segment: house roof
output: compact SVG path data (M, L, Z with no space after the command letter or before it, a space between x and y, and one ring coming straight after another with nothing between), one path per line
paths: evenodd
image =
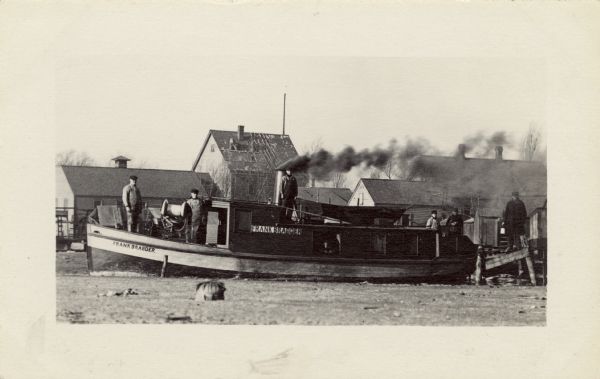
M289 136L279 134L244 132L242 140L238 138L238 131L210 130L204 143L193 165L192 170L195 170L205 149L211 136L213 137L226 162L231 170L258 171L274 170L276 166L298 155L296 150Z
M347 205L352 195L352 191L348 188L313 187L298 187L298 198L316 202L337 205Z
M154 198L184 198L188 197L190 189L197 188L202 196L206 195L205 187L211 180L208 174L189 171L129 168L96 167L80 166L58 166L57 169L62 169L75 196L121 196L123 187L128 184L130 175L138 175L138 184L143 197Z
M423 155L415 159L412 164L413 177L429 178L437 182L443 183L452 188L452 192L457 196L467 194L478 193L488 197L509 197L513 191L519 191L522 196L544 196L547 192L547 171L546 166L539 162L515 160L451 157Z
M389 205L393 204L402 205L441 205L445 199L444 188L440 185L435 183L422 181L393 180L387 179L369 179L365 178L360 180L364 185L376 205Z

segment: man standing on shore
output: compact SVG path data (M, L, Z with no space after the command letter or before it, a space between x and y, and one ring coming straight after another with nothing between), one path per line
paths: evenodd
M140 216L143 206L142 207L143 202L140 190L136 185L138 177L133 174L130 178L130 183L123 188L122 200L127 212L127 223L129 232L138 232L138 225Z
M525 236L525 224L527 217L526 207L523 202L519 198L519 193L515 191L512 194L512 199L507 204L504 213L504 224L508 237L508 245L506 252L525 247L524 234ZM517 246L518 243L520 247Z

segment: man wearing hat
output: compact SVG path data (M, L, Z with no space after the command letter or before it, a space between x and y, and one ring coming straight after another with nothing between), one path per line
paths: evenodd
M281 191L280 195L279 204L285 207L285 218L288 222L291 221L293 212L296 208L295 200L298 194L298 186L296 178L292 175L292 171L288 168L283 176L281 180Z
M504 213L504 219L503 223L505 227L508 237L508 245L506 252L512 251L518 249L517 244L521 245L525 245L524 234L525 236L525 223L527 219L527 213L525 205L519 198L519 192L512 192L512 198L506 205Z
M194 188L190 192L192 197L185 202L189 207L191 211L189 215L186 231L186 242L195 243L199 243L201 235L202 217L202 200L198 196L199 190Z
M135 175L129 177L130 183L123 188L122 196L122 200L127 212L127 223L129 232L138 232L138 224L140 216L143 206L143 202L140 190L139 189L136 184L138 179Z
M462 217L458 214L458 209L456 208L454 209L453 209L452 213L448 219L446 225L448 226L449 234L452 235L461 235L462 233L463 225L463 221Z
M426 228L434 230L438 230L439 224L437 217L437 210L432 210L431 215L431 217L427 220L426 224Z

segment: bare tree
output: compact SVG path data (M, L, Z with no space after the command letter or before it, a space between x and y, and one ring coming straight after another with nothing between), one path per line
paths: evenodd
M380 179L381 172L378 169L374 169L370 171L369 178L371 179Z
M402 175L401 171L398 166L400 166L395 158L391 158L386 164L385 166L380 169L380 173L387 179L393 179Z
M541 138L541 133L539 129L535 123L531 123L529 128L522 141L521 148L521 159L529 161L533 161L536 155L536 151L538 150Z
M232 186L232 181L231 174L228 168L225 163L222 163L211 166L208 171L211 177L212 181L207 191L210 196L215 196L219 195L226 198L232 196L231 190Z
M332 186L335 188L345 188L347 185L347 177L346 173L336 171L336 172L332 173L331 178Z
M73 149L67 150L57 153L55 159L56 165L86 166L94 166L96 163L94 159L85 152L79 152Z

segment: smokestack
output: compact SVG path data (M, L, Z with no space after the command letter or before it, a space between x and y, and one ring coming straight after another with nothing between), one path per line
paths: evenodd
M281 205L280 202L280 195L279 197L281 190L281 182L283 174L283 171L277 169L276 174L274 190L273 204L277 205Z
M502 160L503 158L502 153L503 155L503 147L501 146L496 146L495 149L495 159L498 160Z
M238 125L238 141L241 141L244 137L244 125Z
M465 157L466 151L466 145L464 144L459 144L458 146L457 157L461 159L466 159L466 155Z

